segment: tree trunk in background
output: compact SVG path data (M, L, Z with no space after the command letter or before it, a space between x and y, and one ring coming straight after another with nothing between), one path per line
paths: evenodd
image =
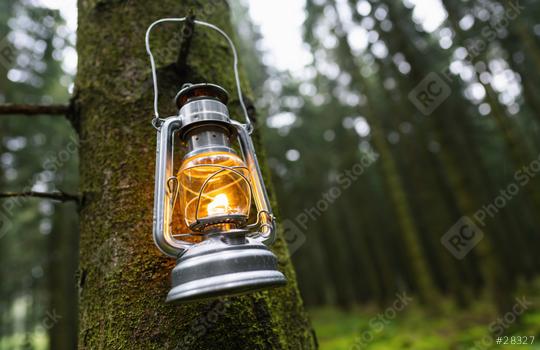
M77 347L78 310L77 305L78 298L76 282L76 277L78 262L78 242L79 238L77 208L74 203L58 204L55 209L55 218L52 231L49 237L49 290L50 304L48 309L49 315L60 317L51 322L52 326L49 330L50 349L59 350L71 350Z
M79 348L85 349L316 349L316 341L304 311L284 241L280 237L274 249L280 260L280 267L289 280L287 287L270 291L178 306L165 304L164 299L170 287L169 274L175 262L159 253L152 240L152 218L155 147L155 131L149 123L152 116L152 93L148 60L144 48L144 37L147 26L158 18L188 15L192 10L197 17L213 23L231 34L232 30L228 17L229 7L224 1L201 2L197 1L101 1L79 0L77 103L81 106L80 125L81 188L85 196L85 203L81 212L80 301L80 327ZM223 39L207 29L197 27L186 63L176 65L182 29L179 24L158 26L151 39L159 70L161 97L165 102L160 107L164 116L176 113L171 100L184 82L214 82L234 92L231 56ZM239 115L237 95L232 93L231 115Z
M341 47L343 66L348 68L356 88L367 96L365 117L371 128L371 134L373 145L379 156L380 168L384 178L387 193L394 206L401 233L411 272L415 276L416 288L421 298L426 304L435 305L438 293L426 260L425 254L421 245L419 233L413 218L409 200L406 193L394 158L384 132L383 126L377 114L377 110L373 104L374 98L366 81L360 73L360 68L355 60L352 49L343 35L337 34Z
M408 199L394 159L392 155L391 150L385 138L384 132L375 111L372 107L366 116L371 128L374 146L380 156L380 164L382 172L384 175L386 190L394 206L402 235L404 245L411 269L411 272L415 275L418 293L426 304L431 305L435 305L437 291L433 280L421 245L419 233L415 224Z

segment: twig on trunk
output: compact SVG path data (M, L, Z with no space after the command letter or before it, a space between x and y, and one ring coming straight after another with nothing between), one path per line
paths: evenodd
M78 194L71 194L60 191L54 192L44 192L28 191L23 192L6 192L0 193L0 198L26 197L30 197L41 198L59 201L64 202L73 201L79 203L81 202L82 196Z
M79 132L79 108L76 100L77 94L75 94L70 100L69 104L38 105L22 104L14 104L10 103L4 104L0 104L0 116L5 115L28 115L30 116L41 115L64 116L70 122L77 133Z
M39 105L17 104L0 104L0 115L18 114L31 115L67 115L70 110L70 106L57 104L53 105Z

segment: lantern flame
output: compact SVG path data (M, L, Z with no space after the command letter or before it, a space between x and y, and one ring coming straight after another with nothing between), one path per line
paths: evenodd
M226 214L230 211L229 202L227 195L222 193L216 196L213 201L209 203L207 207L207 211L209 216L217 215Z

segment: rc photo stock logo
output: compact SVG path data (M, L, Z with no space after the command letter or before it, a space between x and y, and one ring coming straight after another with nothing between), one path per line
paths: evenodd
M441 242L450 252L456 259L461 260L484 238L484 234L470 218L463 216L441 237Z
M461 217L441 238L441 242L457 259L461 260L483 239L484 235L480 227L485 227L486 222L489 218L493 218L502 210L520 193L522 189L530 183L532 179L540 173L540 155L533 161L514 172L511 182L506 185L491 201L480 208L472 215L472 219L466 216Z
M283 236L286 243L288 247L289 255L291 256L305 243L306 239L306 235L293 220L289 219L284 219L281 223L283 230Z
M450 86L446 83L440 75L434 72L430 72L408 95L408 99L415 105L415 107L425 115L428 116L450 96L451 92Z

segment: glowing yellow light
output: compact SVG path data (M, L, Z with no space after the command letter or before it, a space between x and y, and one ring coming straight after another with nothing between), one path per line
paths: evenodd
M180 192L179 196L180 206L183 210L183 217L188 227L192 227L199 220L209 220L216 219L219 224L220 217L232 215L243 220L247 220L251 204L251 195L248 182L249 172L242 159L235 154L227 152L209 152L193 156L184 161L178 173L178 177L180 185ZM221 223L231 222L223 219Z
M214 200L209 203L207 208L208 214L209 216L215 215L226 214L230 211L228 198L226 194L221 193L216 196L215 196Z

